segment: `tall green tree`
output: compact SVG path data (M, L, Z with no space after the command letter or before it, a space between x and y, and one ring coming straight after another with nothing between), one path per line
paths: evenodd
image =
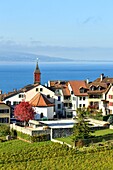
M87 115L87 110L84 108L81 108L77 109L77 118L76 119L77 121L74 126L73 131L73 136L74 140L85 139L89 138L90 136L91 138L91 132L92 132L89 126L89 123L88 123L86 115Z

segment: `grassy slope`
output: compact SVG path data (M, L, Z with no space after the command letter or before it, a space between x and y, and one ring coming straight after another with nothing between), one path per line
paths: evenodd
M109 149L104 148L104 150L99 151L94 149L89 151L91 152L90 154L87 150L83 152L77 153L76 150L66 147L68 146L57 144L58 143L46 142L29 144L22 141L17 140L6 142L0 144L0 170L29 170L39 170L37 169L44 170L60 170L58 169L67 170L75 170L73 169L80 170L91 170L93 166L93 170L101 169L102 170L112 170L113 168L113 164L112 160L113 154L113 149L107 150Z

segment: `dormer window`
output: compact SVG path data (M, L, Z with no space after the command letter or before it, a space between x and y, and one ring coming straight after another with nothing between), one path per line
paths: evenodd
M71 94L73 94L73 91L71 91Z
M86 89L82 87L78 90L80 90L80 93L85 93L86 91Z
M90 90L92 90L92 91L96 90L96 87L94 86L90 86Z
M102 87L100 86L98 86L98 90L102 90Z

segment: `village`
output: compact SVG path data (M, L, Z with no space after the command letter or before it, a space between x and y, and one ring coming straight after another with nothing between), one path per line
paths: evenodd
M41 85L41 72L39 68L39 64L37 60L36 67L34 73L34 83L24 87L19 90L15 90L6 94L2 94L2 90L0 96L0 123L10 124L10 128L21 132L30 135L30 136L42 134L49 134L51 139L53 138L69 136L73 133L73 127L76 122L75 118L77 114L77 109L81 108L85 108L89 109L91 115L98 115L105 116L113 114L113 78L106 77L102 73L99 78L98 78L92 82L89 81L89 79L85 80L77 80L61 81L63 80L50 81L45 85ZM27 129L23 127L18 126L18 120L15 118L14 113L15 106L16 106L22 102L29 102L35 112L34 118L33 120L29 120ZM107 123L98 120L90 119L91 124L95 127L102 127Z
M41 84L41 73L38 65L38 61L37 60L36 67L36 68L34 72L34 83L29 85L27 85L19 90L15 90L12 92L7 93L9 94L2 94L2 90L0 93L0 101L1 99L0 108L0 123L10 123L11 119L14 115L13 114L14 107L18 104L23 101L28 102L32 105L35 110L36 114L35 116L35 120L40 120L44 119L48 120L52 120L55 118L72 118L76 116L76 112L77 108L92 108L101 111L102 115L104 115L113 114L113 78L107 77L103 75L105 74L101 74L99 78L98 78L92 82L89 81L89 79L85 80L74 80L64 81L60 80L52 81L48 81L48 84L44 85Z

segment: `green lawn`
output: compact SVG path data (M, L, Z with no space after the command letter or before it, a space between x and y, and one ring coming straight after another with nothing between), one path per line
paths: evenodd
M111 129L106 129L102 130L99 130L94 132L93 135L97 136L101 136L109 134L113 134L113 130Z
M113 130L111 129L106 129L102 130L98 130L91 134L94 136L103 136L109 134L113 134ZM68 136L70 137L58 138L56 139L59 140L63 142L65 142L71 145L73 145L73 143L72 136Z
M113 145L106 144L104 147L100 146L96 148L92 147L86 148L81 149L83 150L78 150L67 147L69 146L59 144L57 143L48 142L32 143L32 144L17 140L12 140L14 141L11 141L0 143L0 170L61 170L91 170L100 170L98 169L105 170L113 170Z

